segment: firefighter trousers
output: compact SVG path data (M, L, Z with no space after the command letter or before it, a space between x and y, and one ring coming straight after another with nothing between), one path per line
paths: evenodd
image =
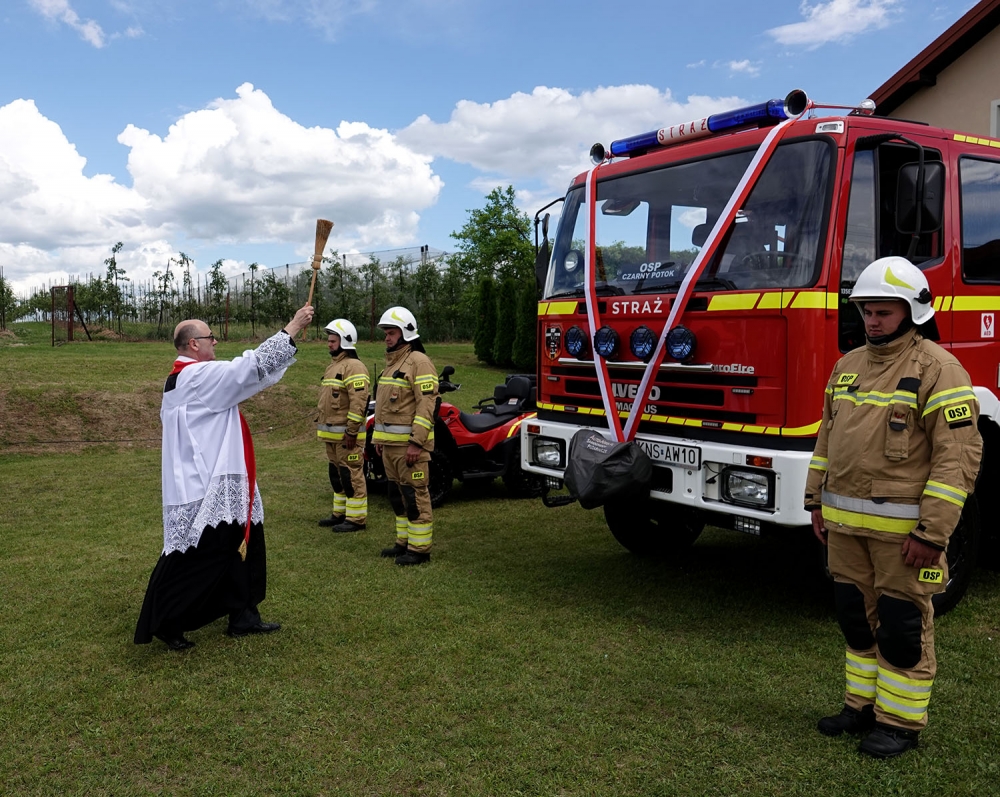
M428 553L431 549L433 529L431 502L429 491L429 473L430 453L423 450L415 463L411 465L406 464L407 445L393 446L385 445L382 457L388 481L388 496L395 515L396 543L418 553Z
M365 525L367 514L367 487L363 467L363 443L356 443L353 449L347 449L342 440L325 442L327 456L329 464L329 476L334 492L332 515L341 516L359 525Z
M831 530L829 534L829 567L835 581L837 616L847 644L845 665L846 685L845 704L859 710L868 705L874 705L876 721L887 725L918 731L927 725L927 710L936 671L932 595L943 590L948 578L946 557L942 554L938 567L920 569L906 565L901 551L904 538L897 540L844 534Z

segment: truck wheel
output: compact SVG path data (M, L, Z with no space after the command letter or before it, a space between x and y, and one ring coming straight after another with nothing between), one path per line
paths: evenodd
M699 536L705 525L704 517L699 512L660 501L634 499L621 501L609 502L604 507L605 517L612 534L619 543L633 553L643 556L677 552L689 548Z
M523 470L520 466L519 461L514 461L502 478L511 498L536 498L541 496L544 488L544 477Z
M434 450L431 454L430 467L429 465L430 477L428 485L432 508L436 508L444 504L451 491L454 478L450 460L445 453Z
M976 499L974 494L967 499L959 522L948 543L947 556L949 580L945 591L932 597L936 616L941 616L956 606L961 600L969 586L979 553L981 538L981 521Z

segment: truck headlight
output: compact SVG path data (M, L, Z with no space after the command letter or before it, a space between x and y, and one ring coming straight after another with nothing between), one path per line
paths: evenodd
M723 471L721 478L723 500L735 504L760 508L774 508L775 478L773 472L744 470L735 468L728 468Z
M565 467L565 442L559 439L540 437L534 437L531 442L533 462L544 467L556 469Z

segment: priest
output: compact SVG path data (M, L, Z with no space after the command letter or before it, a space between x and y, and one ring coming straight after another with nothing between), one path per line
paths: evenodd
M143 645L158 637L172 650L184 650L194 645L184 634L228 615L227 635L235 637L276 632L281 625L263 621L257 609L266 592L266 565L262 502L256 486L253 442L246 422L237 405L278 381L295 358L295 335L310 324L313 316L313 306L307 305L298 310L284 329L232 361L215 360L216 337L202 320L184 320L174 329L174 344L178 356L165 383L160 414L162 425L162 485L164 547L149 582L133 640Z

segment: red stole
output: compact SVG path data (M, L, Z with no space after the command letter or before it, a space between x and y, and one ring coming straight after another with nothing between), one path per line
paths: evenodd
M248 543L249 543L256 475L255 455L251 432L242 412L238 411L240 420L243 443L244 460L249 482L249 501L244 538L238 550L243 561L245 561ZM175 360L171 375L179 374L185 367L195 364L197 361L189 361Z

